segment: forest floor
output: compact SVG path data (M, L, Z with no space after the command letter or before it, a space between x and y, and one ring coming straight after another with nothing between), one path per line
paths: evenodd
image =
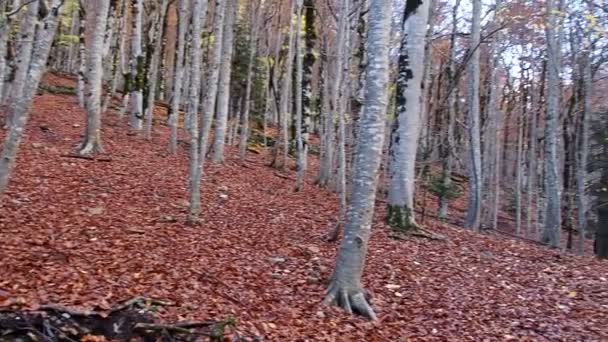
M104 116L103 140L106 152L99 160L70 158L84 131L84 113L73 96L46 94L36 98L30 123L7 194L0 209L0 306L35 308L42 304L54 303L77 308L105 307L138 295L174 302L159 309L157 315L165 321L223 319L233 315L238 323L229 335L275 341L405 341L409 339L444 340L608 340L608 263L591 258L561 253L524 241L494 234L476 234L448 224L427 220L426 227L448 238L444 242L421 239L394 240L382 220L383 210L377 210L363 283L370 292L379 321L369 322L321 304L338 245L321 239L333 225L338 211L336 196L312 185L312 172L304 192L293 192L293 171L279 175L267 165L269 156L250 154L244 167L239 164L232 148L224 166L208 165L203 184L203 220L200 226L185 226L187 189L187 150L183 144L177 156L167 154L168 128L157 126L151 143L129 132L127 125L112 110Z

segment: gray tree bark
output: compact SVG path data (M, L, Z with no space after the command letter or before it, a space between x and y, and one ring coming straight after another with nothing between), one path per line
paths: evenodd
M247 71L247 75L244 105L240 126L241 126L239 144L239 156L242 164L244 163L246 154L249 135L249 116L251 104L251 97L254 66L256 61L258 39L259 21L258 17L259 17L261 10L261 2L256 1L255 4L253 1L250 9L251 13L250 20L251 30L249 42L249 51Z
M207 10L207 0L193 0L192 7L192 38L190 73L192 78L188 92L188 98L187 115L190 115L193 119L192 123L193 125L190 137L190 154L189 177L190 205L187 219L189 223L194 223L198 221L201 208L200 197L200 193L201 173L199 172L200 164L200 153L199 148L204 147L199 145L199 131L198 127L199 123L198 112L199 107L201 75L202 51L202 30Z
M294 47L296 58L295 92L295 110L296 132L296 151L297 155L296 166L297 174L296 178L295 191L301 191L304 187L307 164L307 145L304 141L303 132L302 83L303 74L302 37L302 4L303 0L296 0L296 30L295 47Z
M406 4L403 20L403 35L401 41L398 69L395 112L391 133L391 143L389 149L389 184L387 216L388 223L395 229L408 230L416 227L414 211L415 174L415 164L420 130L422 90L426 36L428 20L430 0L408 0Z
M232 67L233 43L236 5L235 0L227 0L227 4L222 46L222 61L220 69L220 76L217 100L217 115L216 119L213 151L213 155L212 159L213 163L223 163L225 158L224 153L229 110L230 96L230 86Z
M20 26L19 38L16 57L16 70L13 82L11 83L10 93L7 104L11 106L15 104L18 98L23 97L23 90L26 83L30 66L36 33L36 29L38 21L38 0L28 5L26 13ZM9 120L12 120L12 117L8 116Z
M21 95L16 99L10 110L10 115L13 119L5 139L2 151L0 155L0 197L4 194L9 180L11 171L15 163L15 159L24 133L29 116L29 111L33 98L36 93L40 81L46 68L46 64L57 29L60 18L59 13L63 0L53 0L49 12L43 22L40 33L37 37L29 65L29 69Z
M188 15L189 0L179 0L178 5L178 31L176 40L176 47L177 51L174 63L173 84L169 122L171 132L169 150L171 154L177 153L178 128L179 114L179 109L181 101L182 90L182 86L184 71L185 38L188 21L187 19Z
M447 104L447 126L443 141L442 156L442 187L444 190L439 197L439 211L438 215L440 219L447 220L449 205L449 199L446 189L451 188L451 177L453 165L454 147L454 132L456 117L456 99L457 89L452 89L448 95ZM460 0L456 0L452 9L452 29L450 39L450 48L449 59L447 69L449 77L448 86L456 82L456 72L455 63L457 54L456 47L456 37L458 26L458 9L460 5Z
M79 154L86 155L103 152L101 140L101 103L103 72L103 54L101 52L104 48L106 28L108 23L108 13L110 5L110 0L97 0L95 8L95 24L88 55L88 68L87 85L88 89L87 96L87 114L86 127L84 139L80 147Z
M85 98L86 76L86 47L85 43L86 23L86 10L85 5L81 2L79 2L79 42L78 46L79 56L79 63L77 83L77 96L79 104L83 109L85 106Z
M469 199L467 215L465 223L466 227L475 231L479 230L481 207L482 181L481 168L481 147L480 134L479 111L479 80L480 76L479 65L480 53L477 47L480 43L481 19L481 0L473 0L472 26L471 31L470 49L474 49L469 65L468 74L468 103L469 109L467 117L468 132L469 138Z
M360 120L360 142L356 148L356 158L353 179L353 191L346 222L344 235L337 258L336 265L324 303L338 305L350 313L357 313L372 319L377 317L365 298L361 280L371 227L376 191L376 184L384 140L386 113L388 102L389 56L391 11L387 10L391 7L391 0L371 0L368 39L368 55L369 59L365 89L365 107Z
M143 90L145 62L145 56L142 49L142 34L143 26L142 22L143 12L143 0L132 0L132 13L131 52L131 58L130 63L132 83L131 86L131 104L130 123L132 128L136 130L141 130L143 122Z
M578 207L577 216L579 234L579 239L577 245L577 252L584 255L584 249L587 220L586 212L588 208L586 188L587 180L587 169L589 149L589 119L592 114L592 104L593 84L591 66L591 47L589 47L590 50L586 52L583 69L583 110L581 119L580 131L578 135L577 163L576 176L577 206Z
M556 7L555 0L546 0L546 7L547 25L545 25L545 29L547 44L547 103L545 137L545 179L546 203L545 224L540 241L552 247L556 248L560 245L561 222L561 214L560 210L561 196L560 186L558 176L558 166L557 143L560 83L561 61L561 44L560 40L556 35L556 30L562 30L557 26L562 22L557 19L557 11L561 10L562 6Z
M154 113L157 90L158 74L162 49L162 41L164 33L163 31L164 27L164 19L167 11L169 0L161 0L159 9L154 20L153 37L150 43L154 46L147 77L148 81L148 92L145 116L145 122L144 137L151 140Z

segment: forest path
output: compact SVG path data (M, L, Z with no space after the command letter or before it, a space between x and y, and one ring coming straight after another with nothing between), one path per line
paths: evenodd
M168 128L158 127L151 143L129 133L125 122L119 122L112 111L104 116L103 140L109 161L70 158L83 133L84 114L72 96L47 94L37 97L27 135L8 192L0 212L0 305L20 298L28 307L48 302L85 307L110 304L139 295L174 301L177 305L162 308L158 315L167 319L222 319L234 314L240 332L247 336L262 335L268 340L279 341L303 339L383 341L409 337L431 339L464 338L500 340L525 336L535 339L607 339L608 318L607 263L584 257L565 255L519 241L496 236L482 236L431 221L428 226L449 238L446 242L419 240L398 241L391 239L380 218L383 210L379 210L370 246L364 282L380 320L380 324L366 322L320 304L330 274L337 247L320 239L337 216L336 197L309 184L302 193L292 192L294 181L277 176L267 165L267 157L250 154L245 167L239 165L232 148L225 166L209 166L203 185L202 225L191 227L184 224L186 211L187 150L183 145L178 156L171 156L166 152Z

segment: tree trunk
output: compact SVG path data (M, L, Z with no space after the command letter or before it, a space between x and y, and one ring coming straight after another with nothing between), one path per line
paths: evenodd
M84 140L80 146L79 154L86 155L103 152L101 140L101 103L103 72L103 56L101 52L104 46L104 36L106 32L106 27L108 23L108 15L110 4L110 0L97 0L95 10L95 24L88 56L88 65L87 84L88 88L87 97L87 115L86 128Z
M336 265L325 299L325 303L338 305L350 313L357 313L372 319L376 318L375 313L368 303L361 284L361 280L371 227L376 191L376 182L382 154L388 97L389 63L389 45L391 12L386 10L391 6L391 0L371 0L368 39L369 63L367 69L365 108L360 121L360 142L357 146L353 182L353 191L345 227L345 233L337 258Z
M469 111L467 115L467 120L469 140L469 199L467 215L465 225L468 228L477 231L479 230L482 187L481 180L481 148L480 135L479 112L479 65L480 53L477 47L480 42L480 38L481 0L473 0L473 6L470 50L473 50L469 64L468 79L468 99Z
M389 191L388 196L387 221L392 228L405 231L416 228L416 223L414 214L415 172L416 155L421 124L421 101L424 66L425 44L430 0L419 1L415 0L406 1L403 26L404 33L401 42L398 69L395 111L395 118L392 125L391 140L389 151Z
M212 159L213 163L223 163L225 158L224 153L229 110L230 90L230 86L232 67L233 41L234 33L233 27L234 25L237 5L234 0L227 0L227 4L222 46L222 54L223 58L221 63L219 85L217 97L217 112L213 150L213 155Z
M86 46L85 42L86 24L86 10L85 6L81 1L78 13L79 13L79 32L78 30L79 38L78 50L79 52L79 63L77 85L77 96L79 104L82 108L85 108L85 98L86 76L86 67L87 63L86 58Z
M295 191L299 191L303 190L305 180L307 165L307 145L304 140L303 123L304 120L302 110L303 112L302 105L303 91L302 82L303 74L302 39L301 35L302 27L302 0L296 0L296 35L294 48L296 57L295 91L295 110L296 132L296 151L297 155L296 166L297 174L296 178Z
M188 22L187 18L188 8L188 0L179 0L178 5L178 31L176 40L176 52L174 64L173 83L172 81L173 88L170 107L170 111L169 124L171 132L169 150L171 154L176 154L177 152L178 129L179 113L179 109L181 101L182 90L182 86L184 71L185 38Z
M456 52L456 37L458 26L458 9L460 5L460 0L456 0L452 10L452 31L450 37L450 53L448 63L447 71L449 79L447 83L450 88L447 101L447 119L447 127L444 134L442 153L442 173L441 188L443 189L439 197L439 210L438 217L443 220L447 220L449 205L449 198L447 190L451 188L451 177L453 165L454 147L454 131L457 112L456 111L457 91L455 70Z
M258 39L259 21L258 17L261 12L261 2L256 2L251 5L250 29L251 29L249 44L249 51L247 71L247 75L244 105L241 123L241 127L239 143L239 154L241 163L244 163L246 154L249 135L249 116L251 104L251 96L253 79L254 67L256 60Z
M143 0L132 0L132 13L131 52L131 62L130 60L132 82L131 83L131 114L130 119L131 127L136 130L141 130L143 121L143 89L145 81L145 56L142 49L142 34L143 26L142 22L143 10Z
M4 142L3 148L0 158L0 197L3 195L6 189L15 160L26 126L29 115L29 109L41 79L45 70L46 64L57 29L60 17L59 14L60 7L63 3L63 0L53 0L50 10L43 22L40 33L34 47L33 54L30 60L29 68L23 90L10 109L10 116L14 119L10 126Z
M583 71L583 109L578 137L577 161L576 178L577 206L578 207L577 216L579 231L579 238L577 246L577 252L582 255L584 252L584 248L587 219L586 213L587 209L587 195L586 191L587 169L587 163L589 151L589 119L592 113L592 104L593 84L591 68L591 52L588 51L584 62Z
M33 48L36 35L37 20L38 14L38 1L34 1L28 5L26 13L20 28L19 37L20 41L17 47L16 64L16 70L14 79L11 85L9 98L7 103L9 106L13 106L23 94L24 85L29 81L27 79L31 62ZM12 120L13 118L9 116L8 119Z
M161 0L160 7L156 16L154 24L153 40L150 42L153 46L153 51L147 76L148 82L147 86L148 90L145 118L145 124L144 137L149 140L151 138L155 103L157 91L158 71L161 57L164 24L163 26L165 16L167 12L168 4L169 0Z
M561 59L561 44L560 39L556 37L556 28L558 25L557 14L554 12L561 10L562 6L555 8L555 0L547 0L546 5L547 24L545 27L547 42L547 103L545 137L545 179L546 205L545 224L541 239L541 242L545 243L552 247L557 248L560 243L561 223L560 200L561 195L558 177L557 133L559 105L560 79Z
M200 198L200 185L201 181L200 164L200 153L199 148L204 147L199 145L198 114L200 94L202 51L201 43L202 41L202 30L207 11L207 0L193 0L192 7L192 39L190 73L192 78L188 92L188 99L187 114L193 118L193 125L190 137L190 154L189 177L190 205L187 219L189 223L194 223L198 221L201 207Z

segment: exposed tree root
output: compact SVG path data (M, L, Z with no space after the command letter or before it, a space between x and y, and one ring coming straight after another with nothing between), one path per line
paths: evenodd
M87 141L86 144L83 144L80 149L78 153L81 156L87 156L98 153L102 153L105 151L104 150L100 143L96 141Z
M67 155L61 155L61 157L66 158L72 158L88 160L102 162L111 162L112 160L111 158L95 157L94 157L87 155L74 154L71 154Z
M18 309L0 312L0 341L88 341L114 340L127 341L133 340L150 341L191 341L200 340L201 336L206 336L215 341L223 340L224 331L227 326L234 326L235 322L233 318L217 322L182 322L174 324L156 324L152 313L155 306L171 304L161 301L138 297L120 304L109 310L91 311L80 311L71 309L58 305L45 305L33 311L23 311Z
M372 320L376 320L376 315L371 306L370 306L362 289L354 291L350 290L339 285L334 282L333 281L327 293L324 302L327 305L334 305L343 309L350 314L356 314Z
M395 239L402 240L407 240L406 237L409 236L424 238L435 241L444 241L448 239L445 236L437 234L433 232L419 226L420 225L416 225L405 231L395 230L393 234L390 235L390 237Z

